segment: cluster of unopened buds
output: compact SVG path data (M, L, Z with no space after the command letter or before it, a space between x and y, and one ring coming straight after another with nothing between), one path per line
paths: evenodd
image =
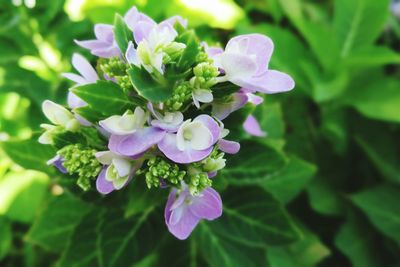
M65 72L64 76L75 83L68 93L68 108L47 100L43 104L43 112L52 124L43 124L44 132L39 139L40 143L53 145L57 150L56 156L48 162L63 172L77 177L77 183L83 190L89 190L94 184L98 192L105 194L122 189L135 179L144 179L148 188L159 188L170 191L165 210L165 221L170 232L179 239L186 239L201 219L213 220L222 215L222 202L219 194L211 187L218 172L225 167L225 154L236 154L240 149L239 143L227 139L229 131L222 122L234 112L247 105L256 106L264 100L258 93L272 94L292 90L295 83L289 75L267 68L273 49L273 43L268 37L258 34L243 35L232 38L224 49L210 46L199 41L193 30L187 30L187 21L178 16L157 23L133 7L122 17L117 15L115 25L96 24L94 28L96 40L75 41L80 46L87 49L98 58L95 68L80 54L73 54L72 65L79 74ZM252 115L248 115L243 125L248 134L260 136L266 135Z

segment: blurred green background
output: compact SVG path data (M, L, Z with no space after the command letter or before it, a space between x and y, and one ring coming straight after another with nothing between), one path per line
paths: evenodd
M233 35L257 32L273 38L275 49L271 63L272 67L291 74L296 82L296 90L284 95L267 96L264 104L258 108L255 115L268 135L265 142L289 155L291 162L290 169L276 179L263 181L263 186L279 199L305 231L303 239L289 246L268 248L265 266L284 267L335 266L375 267L400 266L400 22L400 9L396 1L378 0L171 0L1 0L0 7L0 266L54 266L63 253L63 245L56 249L45 246L54 233L37 230L45 227L47 218L43 216L54 196L63 195L63 188L58 185L59 175L44 163L55 154L51 149L40 145L36 141L40 123L46 121L40 109L43 100L48 99L64 103L70 83L59 75L71 70L70 59L73 52L80 52L92 60L92 56L74 44L73 40L91 39L94 23L112 23L115 12L123 14L133 5L158 21L173 15L180 15L189 20L189 27L194 27L201 38L212 44L223 46ZM79 209L79 204L71 201L68 208ZM200 266L218 266L210 260ZM60 217L58 223L62 224L65 217Z

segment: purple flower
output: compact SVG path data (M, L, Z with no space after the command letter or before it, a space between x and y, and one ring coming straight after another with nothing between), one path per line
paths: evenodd
M216 121L207 115L201 115L192 120L187 120L181 125L176 133L166 133L165 137L158 143L158 148L163 152L166 157L175 162L184 164L199 161L207 157L213 151L213 146L219 139L221 130Z
M59 155L57 155L51 159L47 161L47 165L52 165L57 168L60 172L65 173L67 173L67 171L63 165L63 163L64 159Z
M396 0L393 0L391 4L391 7L390 8L392 13L395 17L400 18L400 1Z
M249 134L253 136L261 137L265 137L267 134L261 128L257 120L253 115L249 115L243 124L244 130Z
M265 93L276 93L288 91L294 88L294 81L289 75L275 70L268 70L268 64L273 51L273 44L270 38L259 34L249 34L235 37L229 41L224 52L214 56L214 62L216 66L224 70L225 76L220 78L221 81L227 80L237 85L248 89L254 91Z
M78 45L91 51L92 54L103 58L108 58L118 56L122 55L121 54L120 50L115 40L113 30L113 26L106 24L95 24L94 29L96 39L92 40L88 40L82 41L74 40Z
M180 193L175 189L172 190L168 198L164 213L165 221L169 231L176 237L181 240L186 239L191 233L201 219L214 220L222 215L222 201L218 193L210 187L206 188L200 194L196 196L191 195L187 186L183 183L182 190Z
M143 66L150 74L155 70L162 74L164 73L163 57L165 53L164 50L168 48L175 50L183 49L186 45L178 43L172 43L178 34L174 28L170 24L166 22L158 24L154 22L145 21L141 21L136 25L133 33L137 47L136 49L131 41L129 44L125 56L128 62L137 66Z
M212 112L213 116L214 116L220 120L224 120L226 118L233 112L239 109L245 105L248 101L248 97L247 94L239 91L238 93L234 93L230 98L221 100L216 100L212 105Z
M78 71L80 75L73 73L63 73L62 76L68 79L73 81L78 85L82 85L86 84L95 83L99 78L95 69L91 65L88 60L81 55L76 53L74 53L72 57L72 66ZM68 104L70 108L77 108L88 105L84 101L77 96L71 92L69 92L68 97Z
M144 14L138 11L138 10L135 6L126 12L126 13L124 17L124 20L129 29L133 32L134 32L135 28L139 22L144 21L144 22L155 23L151 18Z

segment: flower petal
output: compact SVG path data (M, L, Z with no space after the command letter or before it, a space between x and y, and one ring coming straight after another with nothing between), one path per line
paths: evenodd
M69 92L67 98L68 106L73 109L76 108L82 107L87 105L87 103L83 100L74 94L75 93Z
M218 140L220 135L221 129L217 122L210 116L208 115L204 115L204 114L196 117L193 121L194 122L199 121L203 123L208 129L211 133L213 138L212 144L215 144Z
M200 196L193 197L192 203L189 207L190 211L197 217L202 219L213 220L221 216L222 214L222 201L218 193L212 188L208 187L202 191Z
M224 139L220 139L218 142L219 149L226 153L230 154L234 154L238 153L240 149L240 145L238 142L226 140Z
M75 69L85 78L87 84L88 83L95 83L99 78L96 71L88 61L88 60L81 55L77 53L74 53L72 57L72 64Z
M186 149L182 151L177 148L177 142L175 134L167 133L163 139L158 143L158 148L164 153L166 157L173 161L177 163L182 163L182 164L200 161L205 158L211 153L213 148L212 146L207 149L203 150L194 150L190 148Z
M248 101L248 98L246 94L242 93L236 93L233 95L233 99L229 102L225 103L216 103L218 102L213 103L212 108L212 115L219 119L220 120L227 118L230 114L244 106Z
M294 80L288 74L274 70L268 70L261 75L256 77L252 77L251 79L244 80L240 82L241 86L258 91L264 93L270 94L284 92L292 90L294 88L295 84Z
M96 39L106 42L111 43L114 41L113 25L103 24L95 24L94 28L94 32L96 37Z
M107 194L115 190L112 182L107 181L105 177L106 175L107 166L105 166L100 173L97 178L96 183L96 187L97 191L103 194Z
M128 135L124 136L112 135L109 141L109 149L114 152L127 156L135 156L140 154L144 152L154 145L158 143L166 135L165 131L158 129L154 127L147 127L142 129L138 129L135 133Z
M126 52L125 54L126 60L127 58L128 63L138 66L140 66L140 63L137 55L137 51L134 46L132 41L129 41L128 47Z
M236 53L232 53L224 52L220 57L222 67L224 70L228 79L233 83L242 86L237 82L251 78L252 76L256 74L258 68L255 59L247 55Z
M246 47L239 47L246 50L244 52L248 55L254 55L256 60L257 68L258 69L257 74L258 74L266 70L268 67L269 62L274 49L273 41L268 37L264 35L258 34L248 34L244 35L237 36L231 39L228 43L226 47L226 51L229 51L232 47L237 46L243 46L244 42L246 45Z
M248 133L253 136L264 137L266 136L266 133L263 131L262 130L258 122L254 116L253 115L249 115L243 124L244 130Z
M146 39L148 39L149 35L152 30L156 25L153 23L146 21L141 21L136 24L136 25L133 32L134 36L134 39L137 45L138 44L143 40Z

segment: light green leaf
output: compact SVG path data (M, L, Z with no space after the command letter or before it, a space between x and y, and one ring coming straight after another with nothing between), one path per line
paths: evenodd
M133 35L132 33L127 26L122 16L118 14L116 14L114 20L114 32L115 40L119 47L122 54L124 54L128 47L129 40L131 40Z
M393 78L388 78L381 76L377 76L372 80L368 79L369 83L364 83L362 87L356 88L352 88L348 95L344 98L347 104L354 107L362 114L368 118L392 122L400 123L400 114L399 110L400 104L400 80Z
M346 60L346 64L348 64L350 68L357 67L361 68L378 67L390 64L400 64L400 54L387 47L383 46L369 46L364 48L363 48L353 52Z
M389 0L382 0L378 1L374 0L354 0L350 1L346 0L336 0L335 3L334 26L339 44L341 48L341 57L348 57L353 51L362 47L370 45L380 34L387 20L389 12Z
M133 102L125 95L121 87L117 84L111 81L106 81L100 80L96 83L83 85L72 88L71 91L78 96L83 100L89 104L93 109L99 111L105 115L110 115L121 114L130 108L134 108Z
M75 228L79 223L84 215L88 213L90 209L89 205L73 196L68 193L65 193L60 196L55 197L50 201L35 221L27 235L27 241L40 246L50 251L56 252L60 252L65 248L70 237Z
M167 100L172 94L173 86L169 85L167 81L163 80L164 81L155 81L151 75L144 69L132 66L128 71L131 81L133 85L139 94L148 100L154 102L159 102Z
M10 172L4 176L0 183L0 215L4 214L6 217L19 222L28 223L33 219L42 203L47 192L47 188L49 179L46 174L35 171L21 171L17 172Z
M374 226L387 236L390 237L400 244L400 206L397 204L400 203L400 188L393 185L382 185L376 187L370 188L364 191L354 194L351 198L355 205L357 205L368 217Z
M3 142L1 145L4 150L9 157L17 164L27 169L30 169L42 171L50 173L54 170L49 166L45 163L55 155L55 150L51 146L39 144L35 137L29 140Z
M288 244L298 239L299 233L293 222L285 211L281 203L274 198L271 194L256 186L243 186L239 187L230 187L222 197L224 204L222 217L217 220L208 223L207 227L211 228L215 234L227 239L241 244L245 246L256 247L264 247L268 245L281 245Z

